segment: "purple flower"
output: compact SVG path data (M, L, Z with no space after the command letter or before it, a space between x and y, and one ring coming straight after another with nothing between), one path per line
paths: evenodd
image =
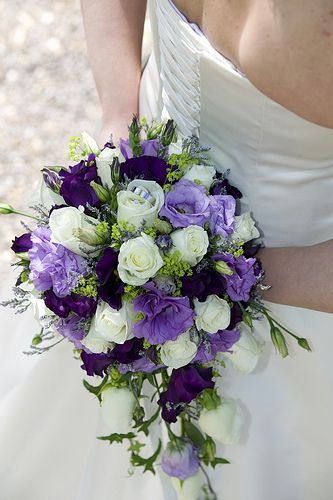
M159 153L161 146L160 142L154 138L150 140L145 140L141 142L142 151L142 155L157 157ZM122 154L126 160L133 158L133 153L132 149L130 145L129 139L125 139L121 138L119 142L119 146Z
M150 359L148 355L144 354L141 358L128 364L122 364L118 365L118 370L119 368L120 373L124 374L130 372L136 372L151 373L157 370L163 366L164 365L158 365Z
M141 178L147 180L154 180L161 185L165 184L167 170L168 166L166 162L160 158L153 156L141 156L139 157L131 158L120 164L120 168L122 175L127 177L132 180L137 178Z
M81 341L85 335L85 323L83 319L76 315L72 315L69 317L61 320L56 324L56 328L59 334L71 341L78 350L83 348Z
M81 357L83 364L81 368L85 370L89 376L97 375L101 377L105 374L108 367L109 366L114 363L114 360L110 353L104 354L103 353L99 354L88 353L82 350Z
M258 271L257 260L254 258L246 258L242 256L236 258L230 254L218 254L213 257L214 260L219 261L223 261L227 263L233 272L233 274L225 277L227 283L227 287L226 289L229 296L233 301L242 301L246 302L249 300L251 291L257 281Z
M148 292L137 297L134 301L134 311L145 313L145 318L134 324L133 331L134 335L139 338L145 338L150 344L161 344L169 340L174 340L183 332L193 325L194 312L190 305L189 297L173 297L165 295L162 291L156 288L154 284L150 282L144 286Z
M165 203L160 211L159 215L167 218L175 228L183 227L187 227L190 225L197 225L203 227L210 217L210 201L207 195L204 187L186 179L182 179L174 184L173 189L166 194L165 199Z
M96 273L100 284L98 290L99 297L115 309L119 310L122 305L121 298L124 288L116 273L118 262L118 253L110 247L105 249L96 266Z
M176 477L181 480L184 480L196 474L199 468L199 458L196 449L192 443L180 439L175 442L169 442L162 455L161 465L164 472L169 476Z
M238 199L242 198L242 194L235 186L231 185L227 179L220 179L218 182L214 183L213 189L212 190L212 194L215 195L231 195L233 198Z
M214 383L212 380L212 368L203 368L192 364L181 368L173 370L170 378L167 390L162 393L159 402L162 407L162 418L168 422L176 422L178 416L184 408L184 403L189 403L197 397L200 392L207 388L214 388Z
M182 294L191 298L196 296L200 301L204 301L209 295L213 295L215 294L219 296L225 292L227 284L226 283L225 277L210 267L207 267L199 272L193 271L193 276L185 276L182 280Z
M99 206L101 203L94 190L90 185L91 181L99 182L99 181L95 159L95 155L91 154L86 161L82 160L77 164L71 167L68 171L64 169L60 170L59 175L63 181L60 189L60 193L68 205L76 207L89 205L94 206Z
M96 310L96 300L91 297L82 296L74 293L65 297L57 297L52 290L45 291L44 299L45 305L52 311L57 315L62 318L68 317L69 313L73 312L79 316L86 319L93 316Z
M45 227L38 227L31 234L32 247L29 251L30 263L30 278L38 291L45 291L52 288L55 294L59 297L64 297L70 294L72 289L76 287L79 280L87 271L87 264L84 258L75 254L59 244L51 242L51 230Z
M194 357L194 362L198 362L205 363L212 361L215 357L218 352L229 352L234 344L239 340L240 336L240 331L236 330L221 330L214 334L206 334L203 338L200 345L199 345L197 354L195 358Z
M15 238L12 243L11 249L16 253L23 253L28 252L32 246L31 235L31 233L27 233Z
M143 348L143 341L140 339L134 338L124 342L124 344L117 344L111 352L114 360L122 364L129 364L134 362L138 360L142 357L144 349Z
M215 235L219 235L225 238L231 233L233 232L233 227L236 205L235 199L232 196L224 195L214 196L209 196L210 204L210 228L214 236Z

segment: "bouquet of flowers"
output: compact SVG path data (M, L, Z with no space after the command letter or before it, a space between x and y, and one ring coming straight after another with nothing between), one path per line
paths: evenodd
M129 129L129 138L120 140L117 148L111 140L101 149L87 133L70 139L70 157L76 165L68 167L44 167L42 198L30 214L25 214L4 203L0 205L1 214L17 213L34 219L36 226L15 239L12 246L20 272L13 299L5 303L23 312L30 306L34 307L41 326L40 332L33 338L29 353L43 353L67 338L87 375L98 379L97 385L84 380L85 387L98 398L109 435L99 438L113 443L128 440L131 466L155 473L156 462L172 478L182 498L193 488L203 489L207 498L216 498L205 468L229 462L216 455L216 442L237 443L241 433L242 415L234 400L224 398L217 389L217 382L230 359L242 372L250 372L255 366L262 347L252 334L254 319L268 318L272 342L283 357L289 353L284 334L291 334L304 349L310 349L308 342L285 329L273 319L261 300L259 292L263 285L264 271L255 255L259 247L254 242L260 235L249 213L239 213L240 191L228 182L227 173L219 173L195 137L178 138L173 121L147 123L145 119L134 117ZM154 453L148 457L141 454L143 438L149 435L150 426L160 419L164 420L169 442L163 448L160 440ZM151 401L149 408L144 405L148 393Z

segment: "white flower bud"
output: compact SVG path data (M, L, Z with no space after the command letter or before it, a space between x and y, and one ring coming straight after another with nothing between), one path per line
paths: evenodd
M183 178L187 179L193 182L199 181L202 185L209 189L213 181L216 174L216 170L213 166L199 165L194 165L184 174Z
M192 340L191 342L189 331L187 331L182 334L174 341L168 341L164 343L161 347L160 354L162 362L167 366L177 369L188 364L193 360L197 353L197 346Z
M257 365L260 356L263 350L264 343L258 342L249 328L242 324L241 331L241 336L239 340L232 346L232 353L224 353L224 356L231 360L235 367L242 373L247 374L253 371Z
M178 500L201 500L203 497L203 488L206 483L206 478L201 470L196 474L183 481L181 481L175 478L171 478L171 481L175 490L176 490Z
M93 320L92 320L88 334L84 338L81 343L86 349L93 353L106 353L115 346L114 344L101 335L101 333L97 330L96 325L96 316L94 316Z
M97 173L100 178L102 182L103 186L107 186L110 188L112 187L111 172L110 166L112 165L114 157L118 157L120 162L124 162L124 158L121 153L119 148L111 148L107 147L100 152L100 154L96 158Z
M224 444L235 444L239 442L241 436L241 432L243 424L243 417L235 401L231 399L223 399L221 405L214 409L203 409L200 414L199 420L199 424L203 432Z
M122 388L108 387L102 391L101 398L101 413L104 421L108 428L108 432L111 434L115 433L122 434L127 434L131 429L131 424L136 403L133 393L127 388Z
M246 212L239 216L235 216L234 227L234 232L231 236L231 239L236 242L238 241L242 241L245 243L253 239L260 237L260 234L258 230L255 226L255 222L252 218L250 212Z
M82 143L86 153L89 155L89 154L93 153L97 156L100 152L100 149L97 143L94 138L90 136L87 132L83 131L81 134Z
M132 330L133 314L130 310L130 306L127 304L122 307L119 311L111 307L105 302L100 302L97 308L95 318L95 332L108 342L113 342L117 344L121 344L133 337Z

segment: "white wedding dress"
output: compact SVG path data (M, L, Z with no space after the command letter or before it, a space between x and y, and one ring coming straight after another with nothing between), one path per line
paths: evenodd
M214 49L196 26L189 23L169 0L150 0L150 7L154 49L141 78L140 113L149 117L172 116L182 133L199 135L202 144L212 147L210 153L220 170L231 169L230 181L243 192L243 208L251 210L261 229L266 246L296 246L309 245L331 239L333 232L333 130L312 123L294 114L264 95L226 59ZM95 439L104 432L101 426L97 401L82 387L80 364L72 358L70 345L63 343L49 353L37 358L27 357L20 353L30 343L34 323L25 317L20 322L6 310L1 310L0 367L0 500L175 500L175 493L163 476L137 473L132 478L127 475L128 464L126 450L122 445L110 446ZM290 357L282 360L268 344L255 371L243 376L230 367L223 380L223 394L238 399L246 416L246 427L239 445L223 447L221 452L232 463L212 471L211 478L219 500L331 500L333 496L333 434L331 428L333 417L333 315L297 308L267 303L278 320L292 330L310 340L314 352L310 353L292 345ZM265 324L256 325L258 337L268 340L269 334Z

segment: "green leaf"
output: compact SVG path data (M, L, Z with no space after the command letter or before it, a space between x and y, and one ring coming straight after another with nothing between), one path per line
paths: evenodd
M149 428L152 423L158 418L160 412L160 408L158 408L156 412L147 420L143 422L142 421L138 427L138 432L143 432L147 437L149 434Z
M104 386L105 386L108 380L108 376L105 376L103 380L100 385L96 386L94 386L90 384L85 380L83 380L83 384L86 389L91 393L95 395L99 400L101 400L101 396L100 395Z
M111 444L115 442L120 443L122 443L124 439L128 439L130 440L135 438L137 436L133 433L121 434L114 433L108 436L101 436L97 438L100 440L107 441Z
M221 464L229 464L231 463L227 460L223 458L216 457L215 459L210 462L212 467L215 469L216 465Z
M161 440L159 440L158 446L156 450L152 456L148 458L141 457L141 456L135 453L132 453L131 462L133 466L142 467L144 467L144 472L149 471L153 473L155 475L154 463L160 453L162 446Z
M184 421L183 423L185 432L189 439L200 448L205 445L205 439L203 435L199 430L192 422L188 421Z

